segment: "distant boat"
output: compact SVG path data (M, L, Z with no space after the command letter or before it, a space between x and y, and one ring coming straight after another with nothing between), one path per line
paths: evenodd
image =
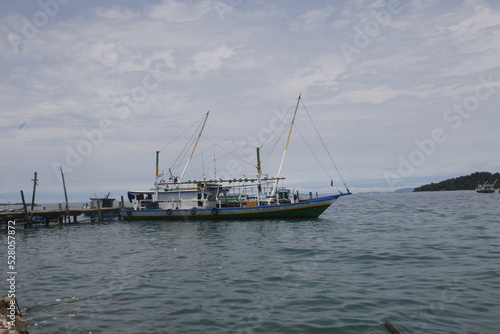
M103 197L94 197L90 198L90 208L86 203L84 207L84 208L97 209L98 207L103 208L110 208L114 206L114 204L115 198L110 198L110 192L108 192L108 194ZM110 217L115 215L117 213L109 212L104 212L102 215L106 217ZM91 215L90 213L84 213L84 215L88 216L92 216Z
M145 191L128 191L128 197L134 208L120 210L120 215L126 220L152 220L199 219L203 220L216 219L262 219L285 218L317 218L336 200L343 196L351 194L347 186L345 194L339 191L337 195L320 196L310 193L307 199L300 198L299 193L279 185L285 178L280 175L290 139L291 134L300 100L299 95L293 116L280 166L276 177L270 177L262 173L260 157L260 148L257 147L256 162L257 174L254 178L212 179L202 178L198 180L183 181L184 174L192 158L206 123L209 113L207 113L202 123L200 132L195 142L190 156L180 176L174 176L170 168L167 182L158 171L158 151L156 158L156 180L154 189Z
M110 195L110 191L108 194L103 197L96 197L90 198L91 202L90 204L90 208L94 209L98 208L98 205L100 205L100 208L106 208L113 207L115 199L109 197Z
M476 192L481 193L493 193L497 190L494 187L494 186L497 181L496 179L495 182L492 184L488 184L487 182L483 184L478 184L478 186L476 188Z

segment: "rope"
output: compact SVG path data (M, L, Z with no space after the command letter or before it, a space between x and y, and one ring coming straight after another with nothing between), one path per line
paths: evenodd
M330 159L345 187L348 192L350 192L345 182L336 165L330 153L327 148L325 143L313 121L305 106L301 100L302 105L312 124L314 128L322 143L322 144Z
M283 137L287 131L289 127L284 126L283 127L280 134L278 135L276 140L270 151L266 154L262 160L263 161L262 167L265 168L270 157L273 153L279 142ZM289 124L291 121L292 116L293 118L293 105L292 105L287 112L284 117L280 120L280 124ZM269 136L264 142L261 146L261 149L270 137L272 136ZM286 118L290 122L284 122Z
M216 161L215 146L213 146L213 156L214 172L214 179L218 178L217 177Z
M170 142L158 151L160 152L169 146L185 133L195 125L200 123L201 121L205 116L204 116L195 122L188 128L180 134ZM198 125L198 126L199 127L201 125Z
M307 146L313 155L316 159L319 164L322 168L325 173L331 181L333 187L334 185L335 187L339 193L342 193L333 180L333 179L329 174L327 170L323 165L313 150L300 131L296 125L294 125L295 128L300 135L304 142Z
M248 157L248 156L243 153L238 145L233 141L231 141L235 147L235 152L236 150L246 159L246 163L247 163L252 166L254 166L254 163ZM230 152L227 153L230 154L239 159L242 160L242 159L234 155Z
M219 143L215 143L211 140L210 139L203 136L204 139L207 140L213 144L213 147L217 147L221 149L226 152L226 153L222 155L217 158L218 159L222 158L228 155L230 155L239 160L253 167L256 165L250 161L249 160L243 153L243 155L246 159L246 160L232 153L238 150L241 151L239 147L233 142L235 141L231 141L236 147L234 150L230 151L219 145L229 139L227 138Z
M255 164L251 162L247 161L240 157L232 153L240 149L237 147L232 151L228 151L219 144L223 143L229 139L227 138L222 141L218 143L216 143L209 139L204 136L201 136L206 140L207 140L213 144L212 146L207 149L209 149L217 147L221 149L226 152L226 153L216 158L215 157L215 149L214 152L214 170L215 168L215 161L228 155L230 155L246 164L251 165L249 166L255 167ZM187 171L188 172L193 172L203 167L199 166L198 167L192 168ZM193 157L196 158L202 153L198 153Z
M189 139L186 143L181 152L174 161L171 168L173 174L177 173L174 171L183 164L180 162L181 158L184 159L184 158L187 154L191 145L191 142L193 142L196 135L196 134L202 125L200 122L203 117L194 123L187 129L179 135L173 140L168 144L161 149L160 151L164 149L186 132L191 128L197 123L199 123L198 126ZM162 174L165 173L163 169Z
M205 166L203 156L203 150L201 150L200 155L201 155L202 169L202 174L204 178L205 176Z

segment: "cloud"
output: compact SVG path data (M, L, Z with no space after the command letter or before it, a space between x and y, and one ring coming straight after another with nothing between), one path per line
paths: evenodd
M114 5L109 7L100 7L95 10L96 16L108 20L129 20L138 16L137 13L127 8L122 7L118 5Z
M459 23L452 25L448 28L452 35L459 39L466 38L472 40L482 37L490 32L488 30L494 29L499 30L500 28L500 23L498 20L499 12L488 6L484 3L469 0L464 7L464 11L467 10L467 13L463 12L461 14L462 19Z
M152 6L145 10L147 16L156 20L164 20L169 22L182 23L191 22L199 20L205 15L215 9L214 5L215 1L204 0L195 2L194 4L172 0L166 0L159 4Z
M236 142L244 142L265 132L273 115L289 108L299 92L329 144L337 149L340 166L345 166L346 177L354 182L384 182L384 171L397 168L398 156L408 156L415 148L414 139L422 139L438 127L445 129L449 138L416 172L448 171L452 161L458 171L473 168L462 150L463 143L453 138L475 136L466 149L474 153L474 164L493 165L491 153L495 148L490 137L480 135L499 121L497 110L500 76L497 59L500 49L500 9L482 0L453 3L425 0L405 3L400 12L391 16L390 23L380 28L377 34L370 30L369 43L361 47L352 62L347 62L339 46L343 42L353 45L368 22L377 22L372 12L387 9L388 1L342 1L327 5L310 2L291 2L285 6L279 2L209 1L115 2L108 5L92 0L84 3L69 2L30 38L23 39L16 54L9 36L22 36L23 28L41 8L36 5L0 14L0 122L3 150L16 158L4 163L1 188L16 193L19 181L32 176L33 169L55 178L51 165L55 161L65 164L68 147L76 150L78 144L86 139L83 131L98 130L103 119L112 122L113 128L68 176L84 179L105 163L107 167L94 183L95 191L107 192L107 187L118 187L120 183L109 179L122 179L122 187L127 188L128 180L151 180L150 160L154 152L210 109L212 114L206 134L213 140L224 140L229 137ZM487 77L492 74L491 89L496 92L481 102L476 111L462 120L463 125L455 131L443 119L444 112L475 92L481 75ZM302 180L308 167L300 159L288 170ZM31 159L19 156L20 151Z
M325 26L325 24L327 28L330 24L330 20L329 20L332 15L336 10L333 6L329 5L323 8L315 9L311 10L306 13L301 15L298 17L299 21L296 25L296 29L300 29L309 30L316 28L320 28Z
M224 59L230 59L234 52L234 48L230 48L224 45L223 45L212 51L202 51L196 54L192 57L193 61L193 70L196 71L203 72L219 70L222 66Z

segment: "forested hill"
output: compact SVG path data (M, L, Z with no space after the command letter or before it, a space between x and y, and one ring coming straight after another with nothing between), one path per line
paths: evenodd
M474 190L478 184L482 184L486 182L493 183L497 179L499 179L495 185L495 187L500 187L500 174L498 173L493 174L488 172L478 172L465 176L461 176L456 178L452 178L438 183L432 183L415 188L413 192L426 191L436 191L459 190Z

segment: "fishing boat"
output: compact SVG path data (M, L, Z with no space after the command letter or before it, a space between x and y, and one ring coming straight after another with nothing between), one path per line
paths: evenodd
M478 184L478 186L476 188L476 192L481 193L493 193L497 190L494 187L497 181L496 179L495 182L491 184L490 184L487 182L483 184Z
M257 170L255 177L227 178L211 178L204 177L194 180L184 180L185 173L191 161L209 116L209 111L205 116L200 127L200 131L195 141L189 158L186 163L180 176L175 176L170 167L167 174L159 172L159 151L156 152L156 177L155 186L152 190L140 191L129 191L128 196L133 208L121 209L120 216L127 220L162 220L197 219L201 220L240 219L306 218L317 218L340 197L352 194L345 185L347 191L332 195L320 196L311 192L305 197L297 191L285 187L284 182L285 178L281 174L301 96L299 96L294 111L277 176L273 177L263 173L260 155L260 147L256 147L256 161L255 166ZM335 182L331 181L329 185L333 186Z
M114 204L115 198L110 198L110 192L103 197L98 197L96 194L95 197L90 197L90 207L88 203L84 204L83 208L89 208L93 209L102 208L110 208L114 206ZM105 212L101 214L105 217L111 217L115 215L117 213L109 212ZM90 213L84 213L85 216L92 216L92 214Z
M90 204L90 208L95 209L99 207L102 208L108 208L113 207L115 199L108 196L110 196L110 192L103 197L97 197L97 196L90 198L91 203Z

